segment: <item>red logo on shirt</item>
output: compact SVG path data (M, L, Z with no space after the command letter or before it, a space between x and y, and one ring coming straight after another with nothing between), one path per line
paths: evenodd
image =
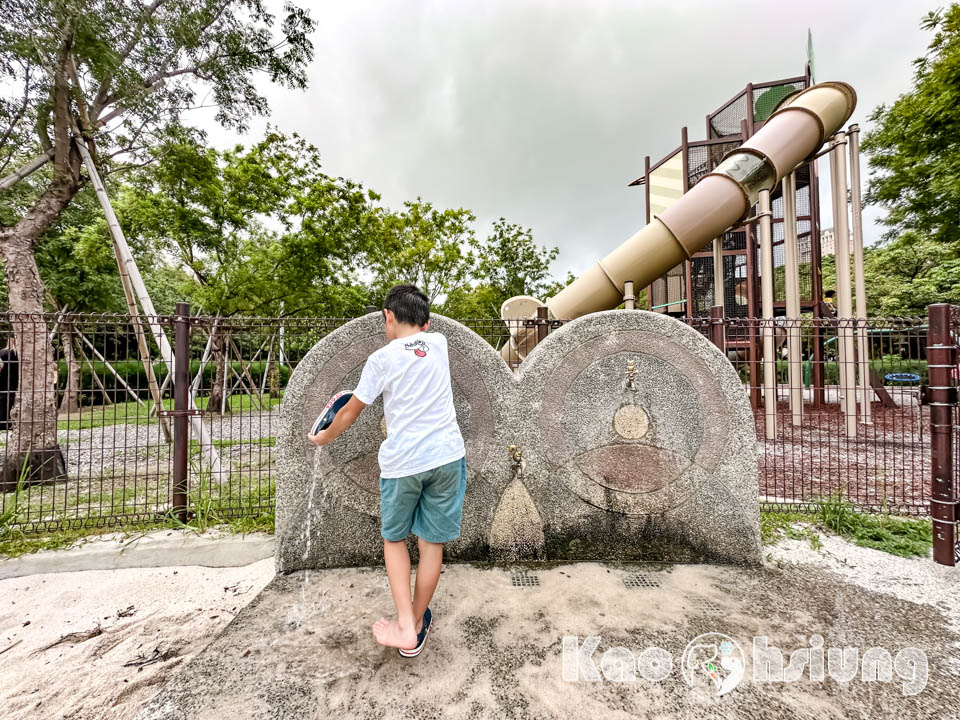
M413 350L414 354L419 357L425 357L429 348L427 344L422 340L417 340L412 342L404 344L404 348L408 350Z

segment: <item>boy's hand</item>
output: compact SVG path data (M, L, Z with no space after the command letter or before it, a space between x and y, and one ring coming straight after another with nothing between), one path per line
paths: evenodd
M325 429L314 435L308 435L308 439L316 445L321 446L328 444L334 440L353 424L359 414L366 405L354 394L348 401L344 407L336 414L331 424Z
M329 437L328 429L324 429L326 430L322 430L315 435L309 435L308 439L316 445L318 446L322 446L331 442L333 438Z

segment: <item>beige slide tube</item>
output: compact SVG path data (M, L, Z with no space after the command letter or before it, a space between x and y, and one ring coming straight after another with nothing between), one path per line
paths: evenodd
M822 144L842 127L856 107L856 93L850 85L840 82L823 82L786 97L760 130L740 147L729 153L717 167L648 224L560 292L546 302L551 318L570 320L589 313L616 308L623 301L625 282L632 281L635 288L644 287L747 217L762 190L770 191L800 163L818 151ZM505 360L517 363L516 349L522 342L506 344L501 352ZM528 328L519 328L518 333L536 332Z

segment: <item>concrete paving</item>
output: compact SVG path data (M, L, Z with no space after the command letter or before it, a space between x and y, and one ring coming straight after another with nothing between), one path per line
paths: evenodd
M83 544L67 549L42 551L0 560L0 580L43 573L177 566L233 567L246 565L275 555L274 536L264 533L233 534L212 530L199 534L164 529L137 536L125 536L119 533L87 539Z
M865 589L828 570L812 566L748 567L701 565L604 564L589 562L554 566L529 565L525 576L503 567L448 563L431 606L436 623L419 658L406 659L374 642L369 626L393 610L384 570L368 568L312 570L276 576L224 631L163 687L138 715L138 720L332 718L818 718L910 718L951 716L960 705L957 640L948 616L940 610ZM782 651L783 664L799 670L791 682L763 680L764 669L777 678L776 656L767 664L754 647L758 637ZM844 680L832 648L859 648L856 661L845 666L853 674ZM599 638L595 652L582 651L589 636ZM805 648L811 663L798 662ZM881 680L868 680L876 666Z

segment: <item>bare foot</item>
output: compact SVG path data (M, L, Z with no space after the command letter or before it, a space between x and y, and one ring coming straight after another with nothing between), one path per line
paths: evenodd
M389 647L393 647L407 649L411 649L417 646L417 631L411 627L405 630L401 628L396 620L388 620L385 618L380 618L373 626L373 633L377 642L382 645Z

